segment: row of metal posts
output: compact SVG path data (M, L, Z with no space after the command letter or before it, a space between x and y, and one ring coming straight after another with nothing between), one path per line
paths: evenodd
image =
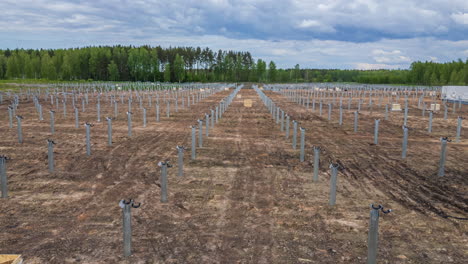
M209 133L210 125L213 129L215 123L218 123L218 120L222 118L223 113L227 110L228 106L230 105L237 94L244 85L241 85L236 87L232 93L225 98L221 100L214 110L210 108L210 114L205 113L205 129L206 137L209 137ZM196 130L197 126L193 125L191 128L191 159L194 160L196 159ZM201 148L203 147L203 119L197 119L198 127L198 147Z
M402 153L401 155L402 159L406 159L407 155L408 135L407 119L408 115L408 97L406 94L405 99L405 108L404 117L403 134ZM439 169L438 176L444 176L445 167L446 147L446 143L451 141L441 139L442 144L441 147L441 152L439 164ZM374 145L378 145L379 132L379 128L380 120L376 118L374 128ZM462 117L459 116L457 119L457 130L456 141L459 142L461 137ZM358 132L358 111L354 111L354 132ZM429 117L429 125L428 132L431 133L432 131L432 116L433 112L431 110ZM340 119L339 123L342 124L342 109L340 105ZM289 97L290 95L280 90L279 93ZM386 107L386 118L387 120L388 107ZM329 121L330 119L331 111L329 106ZM294 97L290 97L291 100L294 101Z
M368 254L367 263L371 264L375 264L377 260L378 229L379 212L380 210L385 213L388 213L392 210L383 210L382 206L375 207L371 204L370 222L369 226L368 241ZM331 175L330 180L329 205L333 207L336 203L336 195L337 177L340 166L334 162L330 164ZM319 164L320 156L320 147L314 146L314 164L313 181L316 182L318 181ZM277 109L276 114L279 108L275 108L274 103L270 98L265 95L262 91L253 87L255 89L266 106L271 109ZM377 128L378 131L378 124L379 120L376 120ZM378 137L375 137L375 142L378 142ZM281 116L283 116L284 111L282 110L280 111L282 112ZM282 130L283 132L283 125L281 125ZM288 127L289 123L285 126Z

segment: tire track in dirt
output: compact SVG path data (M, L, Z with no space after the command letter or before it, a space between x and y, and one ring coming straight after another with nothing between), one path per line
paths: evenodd
M253 113L242 106L242 100L236 99L224 115L222 120L210 134L214 137L226 137L234 139L225 142L232 146L223 149L229 151L221 155L233 158L229 160L236 169L235 175L228 182L228 189L224 194L224 199L219 202L222 206L218 219L214 225L215 231L214 239L219 240L217 249L212 257L218 263L228 263L234 261L245 261L251 263L267 263L271 256L270 246L272 242L271 229L271 220L266 221L265 216L258 213L260 207L270 206L264 201L273 200L268 197L270 191L258 191L265 188L265 179L259 178L261 167L252 160L252 156L265 151L264 149L258 149L258 133L259 127L252 118ZM244 98L256 98L254 91L241 90L239 94ZM253 133L253 137L244 133L246 127ZM260 229L264 230L259 234Z

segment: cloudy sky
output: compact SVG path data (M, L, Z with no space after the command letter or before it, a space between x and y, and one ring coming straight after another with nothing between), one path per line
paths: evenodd
M255 58L274 61L281 67L293 67L297 62L303 67L318 68L365 69L388 68L408 68L411 62L417 60L442 62L468 58L468 0L177 0L70 0L66 1L40 0L0 0L0 48L66 48L93 45L127 45L196 46L244 51L250 51Z

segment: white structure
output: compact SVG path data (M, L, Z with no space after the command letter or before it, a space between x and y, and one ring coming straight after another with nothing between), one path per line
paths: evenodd
M467 104L468 104L468 86L443 86L442 89L441 98L448 101L462 101L462 103Z
M401 105L399 104L392 104L391 112L392 111L401 111L402 109L401 110Z

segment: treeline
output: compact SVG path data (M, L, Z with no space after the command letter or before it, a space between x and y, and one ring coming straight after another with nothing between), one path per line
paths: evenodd
M126 46L100 46L69 49L29 50L20 49L12 50L0 50L0 79L38 79L61 80L91 80L114 81L143 81L188 82L195 81L199 82L212 81L247 81L251 79L263 80L264 70L259 69L259 76L250 76L257 65L265 65L260 59L255 63L250 53L246 52L225 51L221 50L215 52L208 48L176 47L167 48L144 46L138 47Z
M220 50L216 52L208 48L192 47L171 47L167 48L144 46L139 47L127 46L100 46L69 49L27 50L22 49L8 50L0 50L0 79L36 79L59 80L141 81L164 82L278 82L354 82L380 84L452 85L468 85L468 63L461 60L445 63L421 62L413 62L409 70L349 70L327 69L300 69L299 64L290 69L278 69L273 61L267 62L260 59L255 61L249 52L226 51Z

